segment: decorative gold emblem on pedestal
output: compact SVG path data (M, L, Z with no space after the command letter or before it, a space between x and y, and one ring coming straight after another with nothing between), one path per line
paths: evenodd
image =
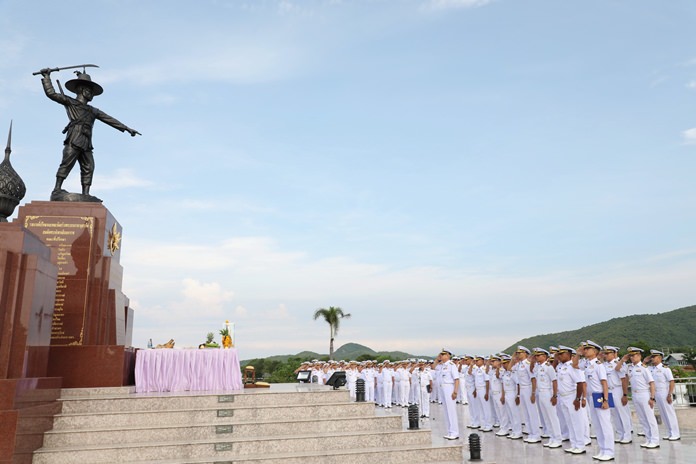
M108 245L109 251L110 249L112 256L120 247L121 237L121 233L118 232L116 222L113 226L109 232Z

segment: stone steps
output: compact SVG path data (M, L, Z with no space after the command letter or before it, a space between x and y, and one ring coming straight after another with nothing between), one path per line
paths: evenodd
M170 441L155 443L150 443L107 445L84 445L69 447L52 447L49 453L43 452L44 448L35 452L33 464L69 464L77 462L87 462L93 464L113 462L126 462L138 460L153 460L191 458L208 458L214 455L215 461L234 460L244 457L253 457L261 455L288 454L307 452L320 452L327 449L342 450L369 448L399 447L409 445L431 445L431 433L427 430L405 432L399 431L377 432L373 431L365 432L331 433L304 435L241 438L225 437L203 440Z
M273 406L280 404L289 406L296 405L312 405L332 403L347 403L349 399L349 392L342 390L315 391L310 394L274 393L199 395L137 396L131 395L102 397L98 398L87 396L73 396L60 399L63 414L94 413L99 413L135 411L149 411L177 410L195 408L227 408Z
M374 403L351 403L347 391L294 385L274 385L271 389L231 392L136 394L131 387L63 390L60 401L62 412L53 418L54 428L43 435L43 447L33 453L32 464L72 464L78 462L97 464L117 463L164 464L264 464L323 463L349 459L353 462L386 464L394 462L405 463L427 462L438 463L461 460L461 446L433 447L430 430L404 430L402 414L375 415Z
M295 433L308 434L318 434L328 432L358 432L366 430L402 431L402 418L398 416L360 417L342 417L338 420L327 418L319 420L313 419L305 419L278 421L235 422L228 424L204 424L169 426L162 426L158 428L144 427L111 428L102 430L94 429L52 430L44 434L43 444L47 447L86 445L106 445L130 443L145 443L161 441L162 437L166 436L168 440L203 440L223 437L227 434L234 434L234 438L240 438L288 435Z
M334 462L369 464L389 464L396 463L400 464L415 463L454 464L462 462L462 455L461 446L437 447L414 445L405 445L396 447L380 447L376 448L362 447L357 449L343 450L328 449L318 452L279 453L272 455L266 455L237 457L228 459L209 456L204 458L182 457L173 459L128 461L128 464L324 464ZM99 463L100 464L124 464L123 460ZM49 461L53 464L58 464L58 461Z
M177 424L183 425L198 424L232 424L237 421L260 421L285 420L293 417L309 419L320 419L328 417L358 416L369 417L374 416L374 405L370 403L329 403L331 404L249 407L200 408L177 410L149 411L103 412L95 414L84 413L78 414L59 414L54 417L53 430L84 429L102 429L114 427L141 427L148 426L153 427Z

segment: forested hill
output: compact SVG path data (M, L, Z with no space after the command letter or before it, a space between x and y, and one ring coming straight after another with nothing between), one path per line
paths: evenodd
M366 346L355 343L346 343L337 349L334 354L334 359L339 360L374 359L388 359L392 361L405 359L422 357L399 351L376 351ZM304 351L293 355L277 355L264 358L270 361L286 362L289 358L298 358L302 360L321 359L329 358L327 354L321 354L310 351ZM256 360L243 360L239 363L243 365Z
M654 348L696 347L696 306L690 306L663 313L636 315L617 318L570 331L539 335L523 339L511 346L505 351L512 352L519 344L531 349L538 346L546 348L552 345L562 344L569 346L576 346L581 341L590 339L602 345L614 345L624 349L628 346L638 344Z

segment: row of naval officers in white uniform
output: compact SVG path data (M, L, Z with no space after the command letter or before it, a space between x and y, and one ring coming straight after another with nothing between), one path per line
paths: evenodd
M663 352L654 350L643 360L643 350L630 346L625 356L618 358L619 348L614 346L601 346L588 339L576 349L565 346L529 349L520 345L513 355L502 353L486 357L467 355L453 358L450 352L443 349L435 361L418 360L373 362L306 363L300 369L312 369L312 380L324 384L333 372L344 370L350 395L354 399L357 379L365 381L365 399L385 408L418 404L422 419L430 416L430 403L442 403L448 430L445 439L460 439L456 403L468 404L470 423L467 427L485 432L498 428L496 435L533 444L549 438L542 446L561 449L563 441L570 441L564 452L583 455L595 436L598 444L598 453L592 457L599 461L613 461L615 444L631 444L633 428L629 406L629 386L632 402L646 441L640 445L646 449L659 448L660 440L654 408L658 408L667 429L665 440L675 441L681 438L673 403L674 379L670 369L662 364Z

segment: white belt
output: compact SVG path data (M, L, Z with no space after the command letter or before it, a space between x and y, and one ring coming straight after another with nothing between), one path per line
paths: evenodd
M560 393L558 394L563 397L575 394L577 394L577 391L568 391L570 392Z
M651 391L648 389L635 389L637 390L632 390L633 393L643 393Z

